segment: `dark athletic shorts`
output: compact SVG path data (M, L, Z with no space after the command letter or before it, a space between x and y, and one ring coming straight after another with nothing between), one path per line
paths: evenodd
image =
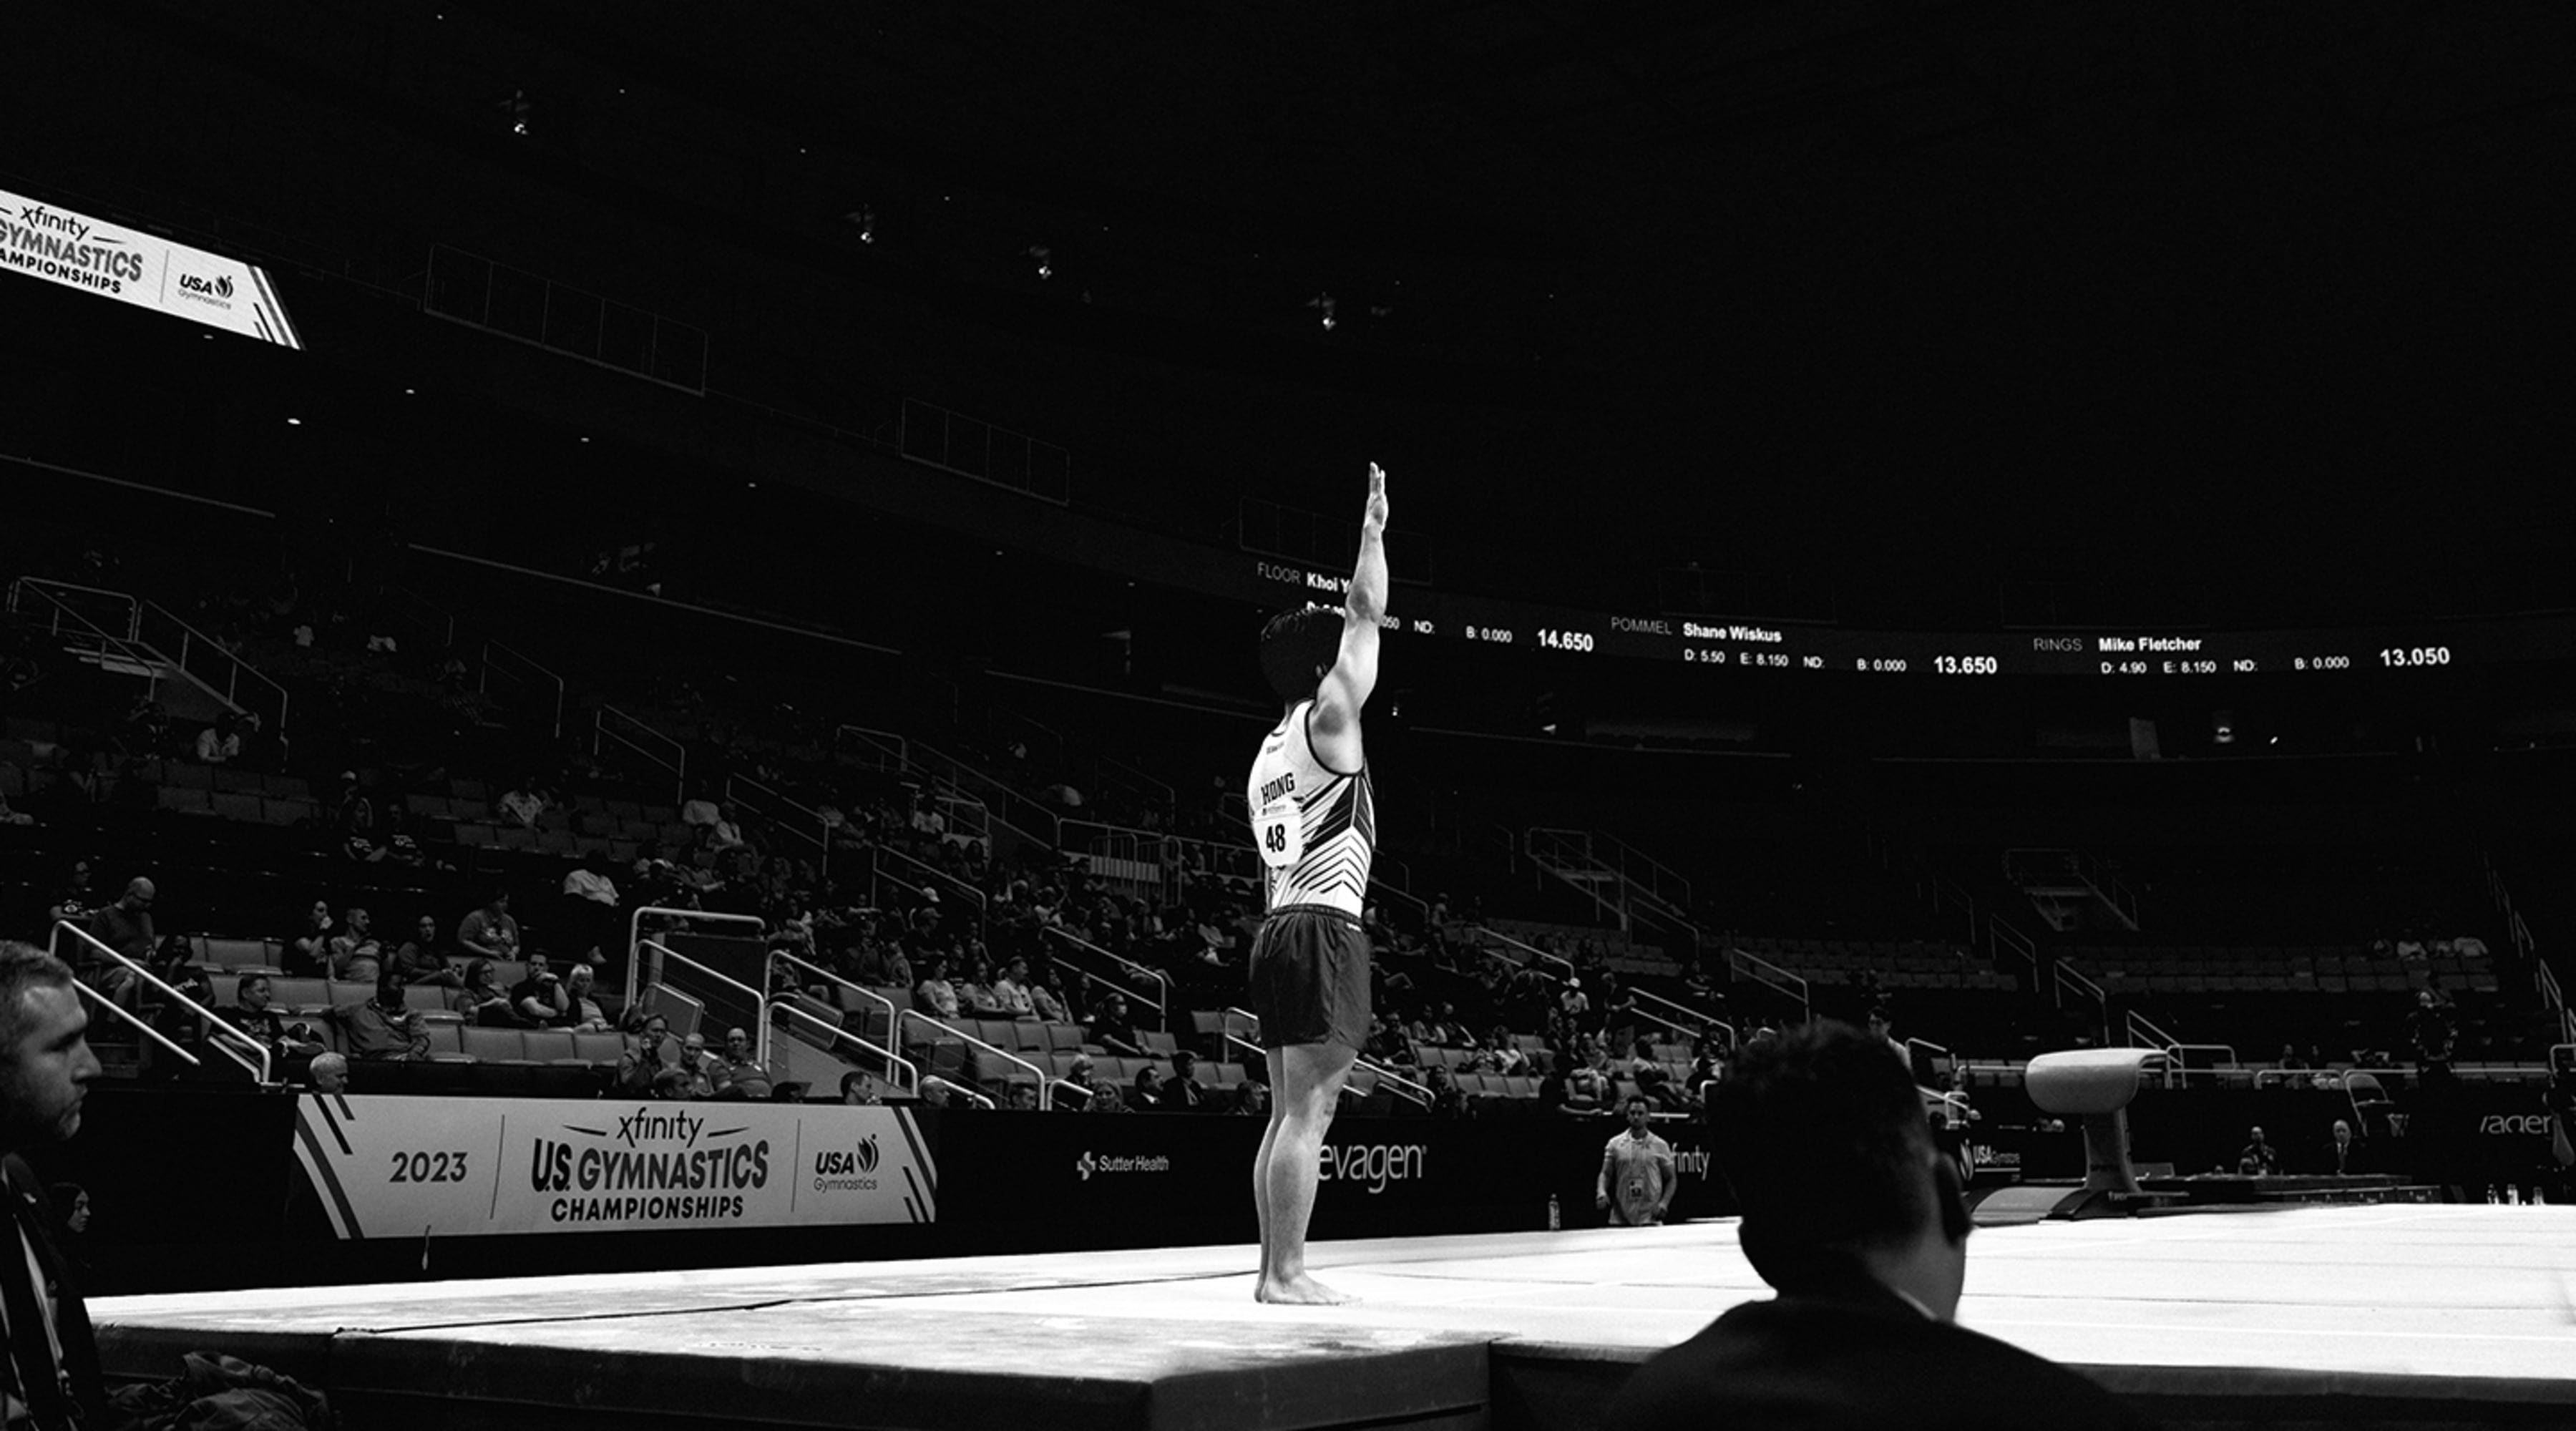
M1286 906L1269 913L1256 938L1249 962L1249 1005L1261 1022L1260 1043L1266 1050L1301 1044L1337 1043L1358 1050L1367 1038L1371 1014L1369 941L1356 920L1338 909L1312 904Z

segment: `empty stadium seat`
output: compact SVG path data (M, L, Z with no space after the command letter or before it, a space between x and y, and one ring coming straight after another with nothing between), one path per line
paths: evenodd
M624 1039L614 1032L584 1031L572 1033L575 1059L597 1065L613 1065L619 1062L624 1052Z
M281 1009L316 1010L331 1007L329 983L323 979L278 977L271 980L272 1005Z
M574 1033L568 1030L556 1029L533 1029L520 1032L525 1058L534 1061L552 1063L588 1063L578 1056Z
M480 1062L511 1061L526 1061L526 1046L522 1030L469 1025L461 1027L461 1051Z

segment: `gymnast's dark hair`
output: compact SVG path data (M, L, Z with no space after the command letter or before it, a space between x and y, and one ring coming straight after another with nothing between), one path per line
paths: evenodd
M1337 608L1304 606L1280 612L1269 620L1261 634L1259 648L1262 669L1275 695L1291 703L1312 696L1322 677L1338 657L1345 614Z
M1881 1040L1840 1021L1819 1021L1747 1046L1728 1076L1709 1096L1708 1115L1714 1147L1743 1214L1739 1241L1756 1270L1774 1287L1789 1292L1847 1270L1861 1249L1899 1244L1935 1220L1954 1239L1965 1236L1964 1216L1939 1206L1945 1197L1956 1208L1956 1173L1942 1179L1920 1096L1907 1069Z

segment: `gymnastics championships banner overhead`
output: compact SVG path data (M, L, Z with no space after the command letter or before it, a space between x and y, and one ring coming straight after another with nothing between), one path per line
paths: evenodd
M0 270L26 275L293 349L303 346L266 272L256 266L0 190Z
M297 1104L296 1159L336 1233L341 1239L933 1222L937 1171L921 1129L909 1110L880 1107L732 1102L644 1102L363 1095L307 1095Z

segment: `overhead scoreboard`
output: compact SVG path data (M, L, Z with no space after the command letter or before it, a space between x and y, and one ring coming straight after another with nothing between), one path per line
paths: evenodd
M2013 676L2180 679L2279 673L2325 677L2364 670L2428 675L2465 664L2576 658L2576 616L2549 615L2307 629L2236 630L2156 628L1958 632L1853 629L1848 627L1601 611L1400 587L1390 594L1386 629L1404 636L1534 652L1573 663L1616 657L1669 662L1718 672L1837 673L1966 681ZM1294 586L1316 601L1339 601L1343 578L1272 560L1254 558L1255 575L1283 596Z

